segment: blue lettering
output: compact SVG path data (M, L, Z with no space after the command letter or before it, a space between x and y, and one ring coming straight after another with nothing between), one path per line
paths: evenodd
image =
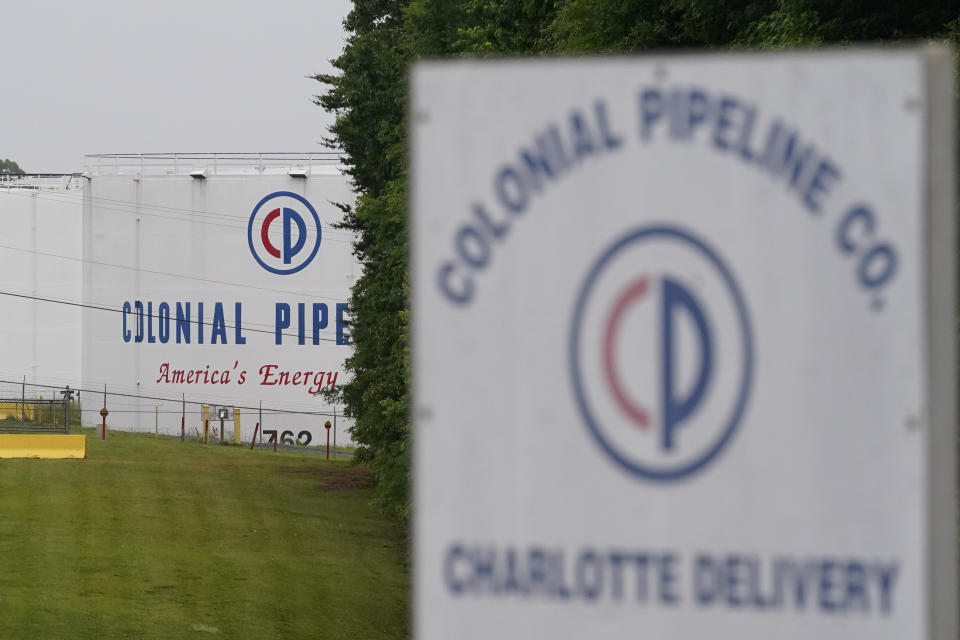
M541 178L552 180L568 168L570 163L564 153L563 145L557 126L549 126L546 134L535 137L536 151L521 149L520 156L526 171L527 181L532 188L538 191L542 188Z
M717 597L720 589L718 573L711 558L705 554L700 554L696 558L694 565L694 590L698 604L703 606L712 604Z
M148 302L146 315L147 319L147 343L155 343L156 339L153 333L153 317L152 302Z
M622 137L615 133L611 128L607 112L607 107L604 101L597 101L595 104L595 109L597 121L604 147L608 150L615 150L621 146L623 141Z
M845 568L845 578L846 586L843 609L857 609L864 612L869 610L869 602L867 594L866 581L866 570L862 563L855 561L850 561Z
M738 570L741 565L741 557L734 555L727 557L724 569L725 571L727 598L727 602L730 607L735 608L742 606L744 604L740 597L739 590L741 586L740 576L738 574Z
M235 331L235 344L241 345L246 343L246 338L242 334L241 310L242 304L239 302L235 302L235 323L234 327Z
M283 226L282 230L283 236L283 250L282 257L284 264L290 264L293 256L297 254L303 247L305 243L307 234L305 222L298 212L286 207L283 210ZM292 243L291 222L295 224L297 228L297 240L295 244Z
M849 210L843 217L837 227L837 242L841 250L845 253L854 253L857 249L858 244L851 239L851 228L858 226L863 230L860 238L867 238L872 237L876 224L874 213L868 205L859 205Z
M472 583L475 589L480 589L484 587L492 591L496 592L494 583L495 571L495 549L474 549L471 554L474 566L473 577Z
M822 207L821 196L828 195L832 187L839 178L840 174L838 169L831 163L829 159L824 159L820 161L803 193L803 201L809 210L815 213L820 213Z
M633 558L637 578L636 582L637 588L637 600L643 602L647 601L648 593L648 577L649 557L644 554L636 554Z
M517 554L515 549L511 548L506 551L505 557L506 563L506 575L502 590L506 593L526 593L527 589L526 584L519 579L517 573Z
M584 158L597 152L597 147L595 142L581 113L574 111L570 117L570 123L571 133L573 140L573 151L575 159L579 161Z
M506 235L509 229L509 225L506 221L498 223L493 221L484 207L480 204L473 204L473 211L475 216L485 230L495 239L501 239Z
M190 302L184 303L176 302L176 341L179 345L181 342L190 343L191 325L191 321Z
M879 580L880 600L880 609L885 613L889 613L892 609L892 592L894 583L898 574L898 566L894 564L886 567L882 566L877 566L877 571Z
M597 556L593 551L588 550L581 553L577 562L576 571L577 591L583 595L587 600L595 600L601 595L603 580L603 567Z
M328 306L324 303L314 303L312 309L312 345L320 345L320 331L328 326Z
M124 301L122 308L122 337L124 342L130 342L131 336L131 332L127 325L127 317L132 311L129 301Z
M161 302L158 308L159 341L166 344L169 340L170 328L170 308L169 304L165 302Z
M455 564L458 560L462 560L465 555L464 550L458 543L450 547L445 557L444 566L444 574L446 583L449 590L455 594L459 594L463 592L465 587L464 582L457 578Z
M452 285L450 278L458 268L454 263L449 262L442 264L438 272L438 282L441 292L450 300L456 304L461 305L470 301L474 292L474 286L473 281L469 276L465 276L460 280L461 286L457 288Z
M289 304L283 303L276 303L275 308L275 344L279 345L282 344L282 336L283 330L289 328L290 324L290 308Z
M678 561L678 557L674 554L667 554L660 558L658 577L658 592L660 603L671 605L675 604L679 601L679 597L676 591L676 583L677 579L676 568Z
M650 139L650 132L652 125L658 121L662 116L662 99L661 92L656 89L645 89L640 94L640 122L641 138L646 141Z
M536 592L548 586L549 566L547 562L547 554L545 550L539 547L532 547L528 553L528 572L531 592Z
M215 307L212 325L211 344L217 344L219 338L220 344L226 344L226 331L224 311L222 302L216 302Z
M897 255L891 246L885 242L871 248L860 261L858 268L858 279L863 286L869 289L880 287L887 283L895 274L897 266Z
M297 335L298 337L298 345L304 345L306 341L305 330L305 303L298 303L297 307L298 325Z
M464 225L458 229L455 240L455 244L459 255L467 264L477 269L482 269L488 264L490 257L490 246L480 232L470 226Z
M797 141L797 136L796 132L790 132L783 142L779 157L771 158L772 162L768 167L777 178L786 172L789 176L789 186L793 188L797 187L808 163L815 159L815 153L811 144L801 149Z
M836 584L832 578L832 574L834 574L838 568L834 562L828 560L820 563L819 598L819 605L821 609L828 612L834 612L837 608L837 604L831 597L832 593L835 589Z
M754 128L756 116L756 108L751 106L744 106L743 111L743 115L744 119L740 137L737 144L739 154L744 161L749 162L753 160L755 154L750 147L750 143Z
M623 579L622 572L623 564L626 559L622 553L616 552L611 552L608 559L610 564L612 579L612 595L614 599L619 600L623 598Z
M687 138L691 139L695 129L704 122L709 114L710 102L705 92L699 89L694 89L689 92L688 100L687 121Z
M345 313L347 312L349 305L346 303L337 303L335 308L336 310L336 345L346 345L350 344L348 335L346 335L345 330L348 326L348 324L344 317Z
M730 144L725 137L725 133L733 124L729 117L732 111L736 109L738 105L737 101L730 97L723 97L720 101L717 117L714 126L713 144L719 149L724 150L729 149Z
M679 427L695 410L706 390L712 367L712 342L710 328L699 304L691 295L686 288L669 278L664 278L663 283L661 324L663 335L662 346L662 409L663 413L662 440L663 448L669 450L674 446L675 432ZM678 398L675 393L677 386L674 373L674 361L675 355L674 332L677 312L683 308L694 321L699 337L700 371L693 388L685 398Z
M498 200L506 209L515 214L522 213L529 204L529 194L525 183L518 172L510 166L504 166L497 174L495 180L495 190Z
M137 299L134 303L134 307L137 318L137 327L134 339L135 343L142 343L144 339L144 307L142 302Z

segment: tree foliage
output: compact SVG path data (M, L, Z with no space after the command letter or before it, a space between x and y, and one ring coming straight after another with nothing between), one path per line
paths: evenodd
M344 24L349 37L343 52L333 63L339 73L314 77L328 87L315 101L336 116L328 143L343 150L358 196L354 209L346 208L342 226L358 233L355 251L365 268L351 295L351 335L356 349L345 365L353 379L335 393L355 422L353 438L362 445L378 477L378 500L394 515L404 520L408 515L409 355L407 336L408 281L407 258L407 178L406 139L407 71L412 61L423 58L561 55L595 53L634 53L648 50L746 47L763 48L938 38L960 43L960 9L955 2L918 0L581 0L356 0Z
M5 175L22 175L24 172L17 163L9 159L2 159L0 162L0 174Z

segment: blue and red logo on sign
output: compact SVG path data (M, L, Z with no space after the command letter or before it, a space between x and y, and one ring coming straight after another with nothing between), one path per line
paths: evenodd
M605 250L590 270L577 298L570 338L570 365L575 398L587 427L604 452L630 473L646 479L665 481L682 479L706 467L729 442L742 418L750 391L753 357L752 336L745 301L730 270L715 251L693 234L672 226L652 226L628 232Z
M260 265L270 272L283 275L295 273L306 267L318 253L322 235L320 219L312 205L300 195L286 191L278 191L265 196L254 208L248 223L248 241L252 255Z

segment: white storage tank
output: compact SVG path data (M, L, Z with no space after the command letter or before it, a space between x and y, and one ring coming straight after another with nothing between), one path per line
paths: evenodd
M0 397L20 397L23 390L21 383L77 384L80 378L80 361L81 287L82 179L77 175L42 174L16 176L0 175L0 214L3 230L0 246L0 307L3 311L0 315ZM29 395L45 394L42 389L30 387ZM53 398L54 389L47 389L46 398Z
M344 361L350 354L347 298L361 269L352 252L353 234L334 226L344 215L337 205L352 205L354 196L335 156L319 154L119 154L88 157L83 194L83 264L82 375L84 389L107 387L108 428L180 435L181 424L190 436L202 433L202 404L232 408L224 426L230 439L233 431L232 407L240 407L242 438L249 443L256 423L279 436L315 445L326 442L325 421L337 421L338 445L347 441L343 417L318 391L345 382ZM84 398L84 424L99 422L100 400L87 394ZM220 422L213 414L209 426L219 432Z

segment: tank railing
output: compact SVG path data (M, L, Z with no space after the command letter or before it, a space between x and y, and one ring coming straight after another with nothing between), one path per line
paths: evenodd
M313 152L231 152L227 153L187 152L126 153L114 154L92 154L86 156L88 173L99 175L122 175L129 174L152 175L186 175L202 168L212 175L225 174L278 172L295 168L303 168L309 176L313 167L334 167L342 164L342 153L337 151L317 151Z
M82 188L81 174L75 173L28 173L26 174L0 174L0 189L41 190L46 191L78 189Z

